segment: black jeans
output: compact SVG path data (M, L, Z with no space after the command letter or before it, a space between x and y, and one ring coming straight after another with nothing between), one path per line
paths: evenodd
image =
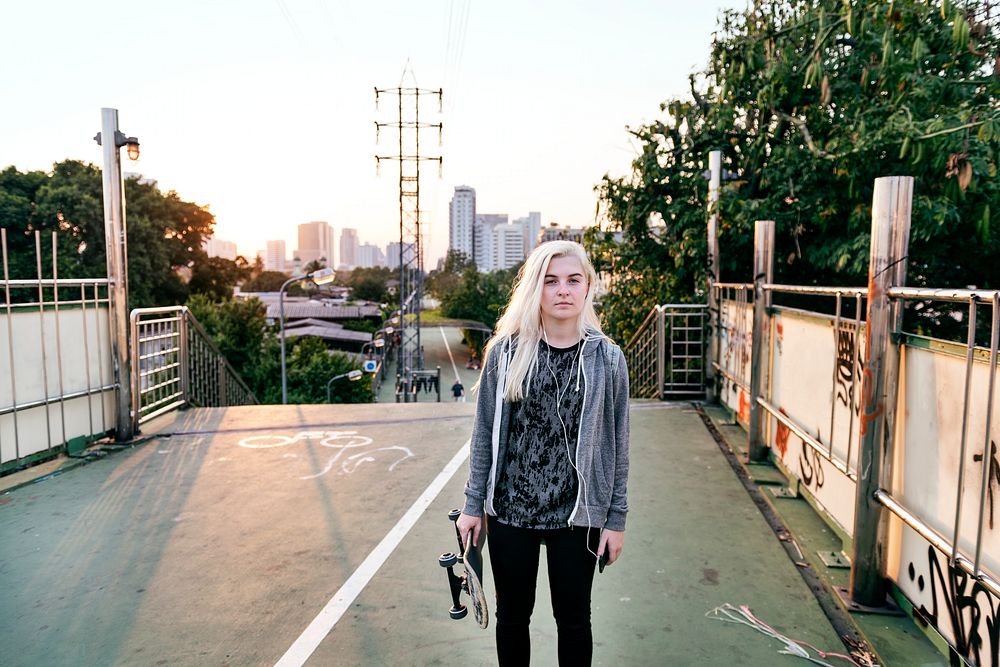
M600 538L600 529L580 527L547 530L518 528L500 523L494 516L487 519L488 546L496 593L496 635L498 660L501 667L530 665L529 624L534 605L540 546L544 541L553 611L557 625L559 666L591 665L593 646L591 623L591 592L596 562L595 556Z

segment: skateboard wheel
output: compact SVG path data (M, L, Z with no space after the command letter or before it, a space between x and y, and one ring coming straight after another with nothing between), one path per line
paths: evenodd
M454 553L449 552L442 554L439 558L439 565L446 568L454 566L458 561L457 557Z
M467 616L469 610L464 605L459 607L454 607L449 610L450 617L454 620L459 620Z
M461 509L454 509L449 512L448 516L451 521L455 523L461 514Z

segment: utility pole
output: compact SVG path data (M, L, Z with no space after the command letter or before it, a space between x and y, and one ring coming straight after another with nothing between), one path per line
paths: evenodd
M420 212L420 166L422 161L436 161L441 172L442 156L420 156L420 129L437 129L440 146L443 123L421 123L420 118L420 102L422 96L433 95L438 96L438 114L442 111L443 89L435 90L401 86L387 89L375 88L376 112L381 95L396 96L398 101L398 120L394 122L375 122L377 143L380 130L387 127L398 129L398 153L393 155L376 155L376 172L383 160L399 161L399 304L397 329L400 339L397 354L397 375L396 400L406 402L416 400L414 373L423 370L423 354L420 336L420 320L424 259Z

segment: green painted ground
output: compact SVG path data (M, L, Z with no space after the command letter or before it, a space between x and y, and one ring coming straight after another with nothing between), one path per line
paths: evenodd
M273 665L464 444L471 430L473 404L445 402L356 406L269 406L196 410L166 416L144 429L159 436L137 447L0 496L0 642L3 665ZM836 652L843 648L806 585L733 473L696 413L683 405L634 403L630 508L624 557L596 579L594 591L595 665L773 665L807 663L779 653L782 645L748 628L708 619L704 614L724 603L748 605L758 617L790 636ZM307 662L311 665L494 665L493 630L480 631L471 619L450 621L445 576L436 559L456 542L446 511L460 504L466 468L462 465ZM555 665L555 628L542 575L533 626L535 665ZM446 353L427 336L428 355L446 358Z

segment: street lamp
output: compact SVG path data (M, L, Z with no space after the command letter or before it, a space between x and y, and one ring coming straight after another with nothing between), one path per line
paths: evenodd
M137 429L137 423L132 423L134 393L129 345L129 315L127 307L128 288L127 263L127 242L124 191L121 169L120 147L127 146L129 159L138 159L138 138L125 136L118 128L118 111L113 108L102 108L102 130L93 138L102 147L103 159L102 179L103 184L104 224L109 298L111 313L110 335L115 375L119 388L115 432L116 441L129 440Z
M333 282L336 276L335 271L329 268L323 268L300 277L293 277L285 281L279 290L280 341L281 353L282 404L287 404L286 346L285 341L285 325L283 303L284 292L291 283L310 279L317 287Z
M355 381L360 380L363 375L362 371L355 369L345 373L334 376L328 381L326 386L327 398L327 403L331 403L331 386L333 382L345 378L352 382Z
M381 338L377 338L372 341L364 343L361 350L362 354L366 354L366 348L373 347L377 349L383 348L385 344L385 340Z

